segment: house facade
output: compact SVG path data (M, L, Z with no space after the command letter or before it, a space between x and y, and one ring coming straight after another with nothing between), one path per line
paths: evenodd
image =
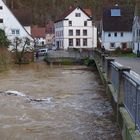
M44 27L32 26L31 30L31 34L35 41L35 46L38 47L44 47L46 44L46 28Z
M93 26L92 22L91 11L88 9L83 9L79 7L69 7L71 8L55 22L55 45L60 49L64 49L66 50L71 48L84 49L91 49L96 47L97 45L97 30L95 26Z
M10 51L11 50L13 49L13 45L15 44L15 38L19 38L25 40L27 37L30 41L30 47L33 47L34 43L33 43L34 41L32 37L31 36L21 24L17 19L13 13L11 11L6 5L3 0L0 0L0 16L1 14L0 19L0 28L4 30L9 40L11 41L12 45L9 46ZM19 51L21 46L22 47L25 42L24 42L20 44L22 45L20 46L19 47Z
M55 33L54 29L55 31L54 26L54 22L50 20L50 22L49 20L46 26L46 42L47 46L51 47L52 46L55 44Z
M103 15L101 23L101 39L100 37L101 42L101 46L104 46L106 50L113 51L118 47L122 49L131 48L132 46L132 34L133 16L133 8L127 7L120 7L117 5L113 7L108 7L104 8L103 13Z
M137 4L135 8L135 13L133 23L133 29L132 27L133 31L133 53L138 54L140 51L140 11L139 13L140 9L140 2L137 2Z

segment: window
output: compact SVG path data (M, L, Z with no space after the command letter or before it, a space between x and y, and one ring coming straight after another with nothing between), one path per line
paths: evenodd
M117 37L117 32L116 33L115 31L114 36Z
M84 21L84 26L87 26L87 21Z
M87 46L87 39L83 39L83 46Z
M83 36L87 36L87 30L83 30Z
M16 33L16 34L20 34L20 32L17 28Z
M111 33L108 33L108 37L111 37Z
M0 10L4 9L2 8L4 7L0 6Z
M111 43L110 46L112 48L116 47L115 46L115 43Z
M76 46L80 46L80 39L76 39Z
M15 34L15 30L12 29L11 32L13 34Z
M11 32L13 35L19 35L20 34L20 30L18 29L12 29Z
M72 26L72 21L69 21L69 26Z
M117 17L121 16L121 10L119 9L111 9L111 16L113 16Z
M69 46L73 46L73 39L69 39Z
M123 32L121 32L121 37L123 37Z
M0 19L0 23L3 23L3 19Z
M73 36L73 30L69 30L69 36Z
M76 18L77 17L81 17L81 13L75 13Z
M80 30L76 30L76 35L79 36L80 36Z

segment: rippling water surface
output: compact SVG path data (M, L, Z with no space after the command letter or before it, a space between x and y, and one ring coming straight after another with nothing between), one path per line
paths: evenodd
M12 68L8 71L0 74L0 140L121 140L119 131L113 119L113 115L111 107L105 93L103 85L102 85L97 72L88 70L85 66L54 66L50 67L43 63L38 63L34 64L18 67L18 66Z

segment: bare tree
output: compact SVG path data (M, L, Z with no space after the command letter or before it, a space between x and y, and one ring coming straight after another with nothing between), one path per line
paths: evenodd
M28 61L28 57L27 59L25 55L27 51L28 52L29 52L33 51L33 47L31 45L31 40L28 38L20 38L16 37L13 42L12 45L13 47L12 52L16 53L15 54L15 62L19 64L20 65L23 63L27 63Z

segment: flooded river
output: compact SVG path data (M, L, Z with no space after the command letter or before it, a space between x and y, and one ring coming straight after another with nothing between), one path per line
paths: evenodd
M18 66L12 68L6 72L0 73L0 140L121 140L119 130L113 118L112 108L111 107L107 97L106 97L103 85L102 85L97 72L89 70L84 66L48 66L44 63L38 63L34 64L18 67Z

